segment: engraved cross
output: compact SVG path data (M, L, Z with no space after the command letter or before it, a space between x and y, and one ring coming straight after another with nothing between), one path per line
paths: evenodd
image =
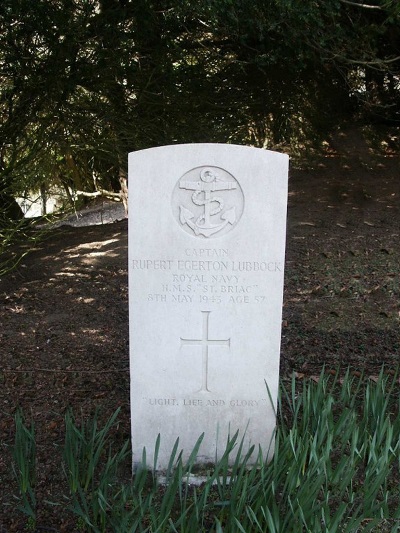
M219 346L230 347L230 339L221 340L209 339L209 316L212 311L201 311L203 317L202 338L200 339L188 339L180 338L181 342L181 346L188 345L194 345L202 347L202 384L201 388L198 392L204 391L211 392L208 388L208 352L209 346Z

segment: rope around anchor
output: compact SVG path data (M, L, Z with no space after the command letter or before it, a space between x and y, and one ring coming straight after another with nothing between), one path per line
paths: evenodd
M222 211L224 207L224 202L222 198L218 197L211 197L209 202L218 202L219 205L210 211L210 216L216 215ZM197 190L192 195L192 201L195 205L200 206L204 205L208 202L205 199L198 199L199 194L205 191ZM205 214L201 214L197 219L195 223L198 227L201 221L205 219Z

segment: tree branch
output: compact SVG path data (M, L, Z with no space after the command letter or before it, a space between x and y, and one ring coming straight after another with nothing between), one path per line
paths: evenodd
M378 10L382 10L384 9L380 6L370 5L366 4L362 4L348 0L339 0L343 3L353 6L360 7L366 9L373 9Z
M97 197L101 197L99 196L106 197L112 199L116 201L121 201L121 194L101 189L95 192L89 193L90 192L80 191L76 191L76 195L79 196L83 196L92 198Z
M396 57L389 59L380 59L368 61L358 60L345 59L348 63L355 64L357 64L365 66L385 66L392 63L400 60L400 56L396 56Z

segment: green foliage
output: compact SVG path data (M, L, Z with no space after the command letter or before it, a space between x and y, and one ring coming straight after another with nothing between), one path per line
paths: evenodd
M14 194L45 183L54 183L74 189L92 191L97 187L117 189L119 172L125 170L127 151L176 142L236 142L268 147L290 145L294 150L316 140L353 113L373 113L395 123L399 121L399 2L388 0L375 1L372 9L362 3L337 0L302 2L291 0L208 0L201 2L170 0L155 4L147 0L136 2L103 2L88 0L84 2L3 0L0 10L0 170Z
M14 474L18 484L19 490L19 494L17 498L21 504L17 508L28 517L29 523L34 526L36 517L36 499L35 495L36 463L36 450L34 424L32 423L29 428L25 422L23 415L18 411L15 416L15 440L13 450L13 466Z
M97 470L107 442L107 435L115 423L119 410L117 410L109 419L102 429L98 429L98 415L96 413L92 421L86 422L82 420L78 428L72 414L69 410L65 417L65 428L66 426L64 456L65 469L70 489L72 494L76 493L80 487L86 494L92 489L96 479ZM114 457L108 463L110 469L112 463L116 461Z
M313 532L337 532L372 531L380 524L398 518L398 485L396 481L399 451L398 396L396 390L396 380L381 374L376 382L353 378L347 373L341 382L322 375L316 384L312 381L305 382L301 391L293 378L289 388L281 388L282 396L279 400L279 420L276 434L275 453L270 463L260 456L255 466L248 466L252 449L245 454L237 435L228 441L225 454L215 466L206 473L206 480L201 487L193 487L186 480L192 470L199 440L187 465L183 465L177 443L172 453L165 486L150 477L144 459L142 468L136 472L132 483L121 488L109 502L106 523L113 531L123 531L128 527L136 531L171 531L288 532L308 531Z
M65 444L63 457L64 461L64 471L67 478L72 500L71 508L85 526L90 527L90 531L105 531L108 510L114 506L112 500L121 492L116 481L118 468L127 456L128 443L126 442L119 452L113 454L108 434L116 422L119 411L118 409L106 422L101 429L98 425L98 413L89 423L82 420L78 427L70 410L65 417Z
M66 436L64 453L65 471L69 487L70 508L83 530L98 532L178 532L209 531L290 533L309 532L353 533L357 531L394 531L400 518L398 474L400 453L398 436L400 431L398 376L386 376L383 371L374 379L356 378L347 373L341 378L322 375L316 380L292 380L280 389L278 416L274 453L269 462L259 453L254 462L253 449L247 450L236 434L227 441L225 453L216 464L202 469L204 480L200 486L191 485L191 477L197 469L195 461L202 439L201 435L187 462L183 462L178 440L172 450L169 465L162 481L146 463L146 451L131 481L119 481L122 469L129 467L130 452L127 442L116 454L111 451L110 434L117 419L117 412L100 428L96 417L90 422L76 424L71 413L66 414ZM35 486L31 460L34 455L34 428L28 430L20 414L16 418L17 437L14 455L22 494L30 495L29 488ZM161 441L159 436L155 445L155 465Z
M49 228L36 229L25 220L13 221L5 217L0 217L0 279L18 266L22 260L38 242L43 242L49 234Z

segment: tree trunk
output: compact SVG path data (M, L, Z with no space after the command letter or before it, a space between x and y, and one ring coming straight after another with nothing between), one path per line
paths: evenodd
M120 167L119 174L119 179L121 187L120 193L123 204L124 206L126 219L128 216L128 186L127 173L121 168Z
M0 226L4 224L7 219L15 221L20 220L24 218L24 214L22 210L19 205L14 198L5 192L0 190Z
M46 187L44 183L43 182L40 186L41 206L41 212L42 216L46 216L47 212L47 198Z

